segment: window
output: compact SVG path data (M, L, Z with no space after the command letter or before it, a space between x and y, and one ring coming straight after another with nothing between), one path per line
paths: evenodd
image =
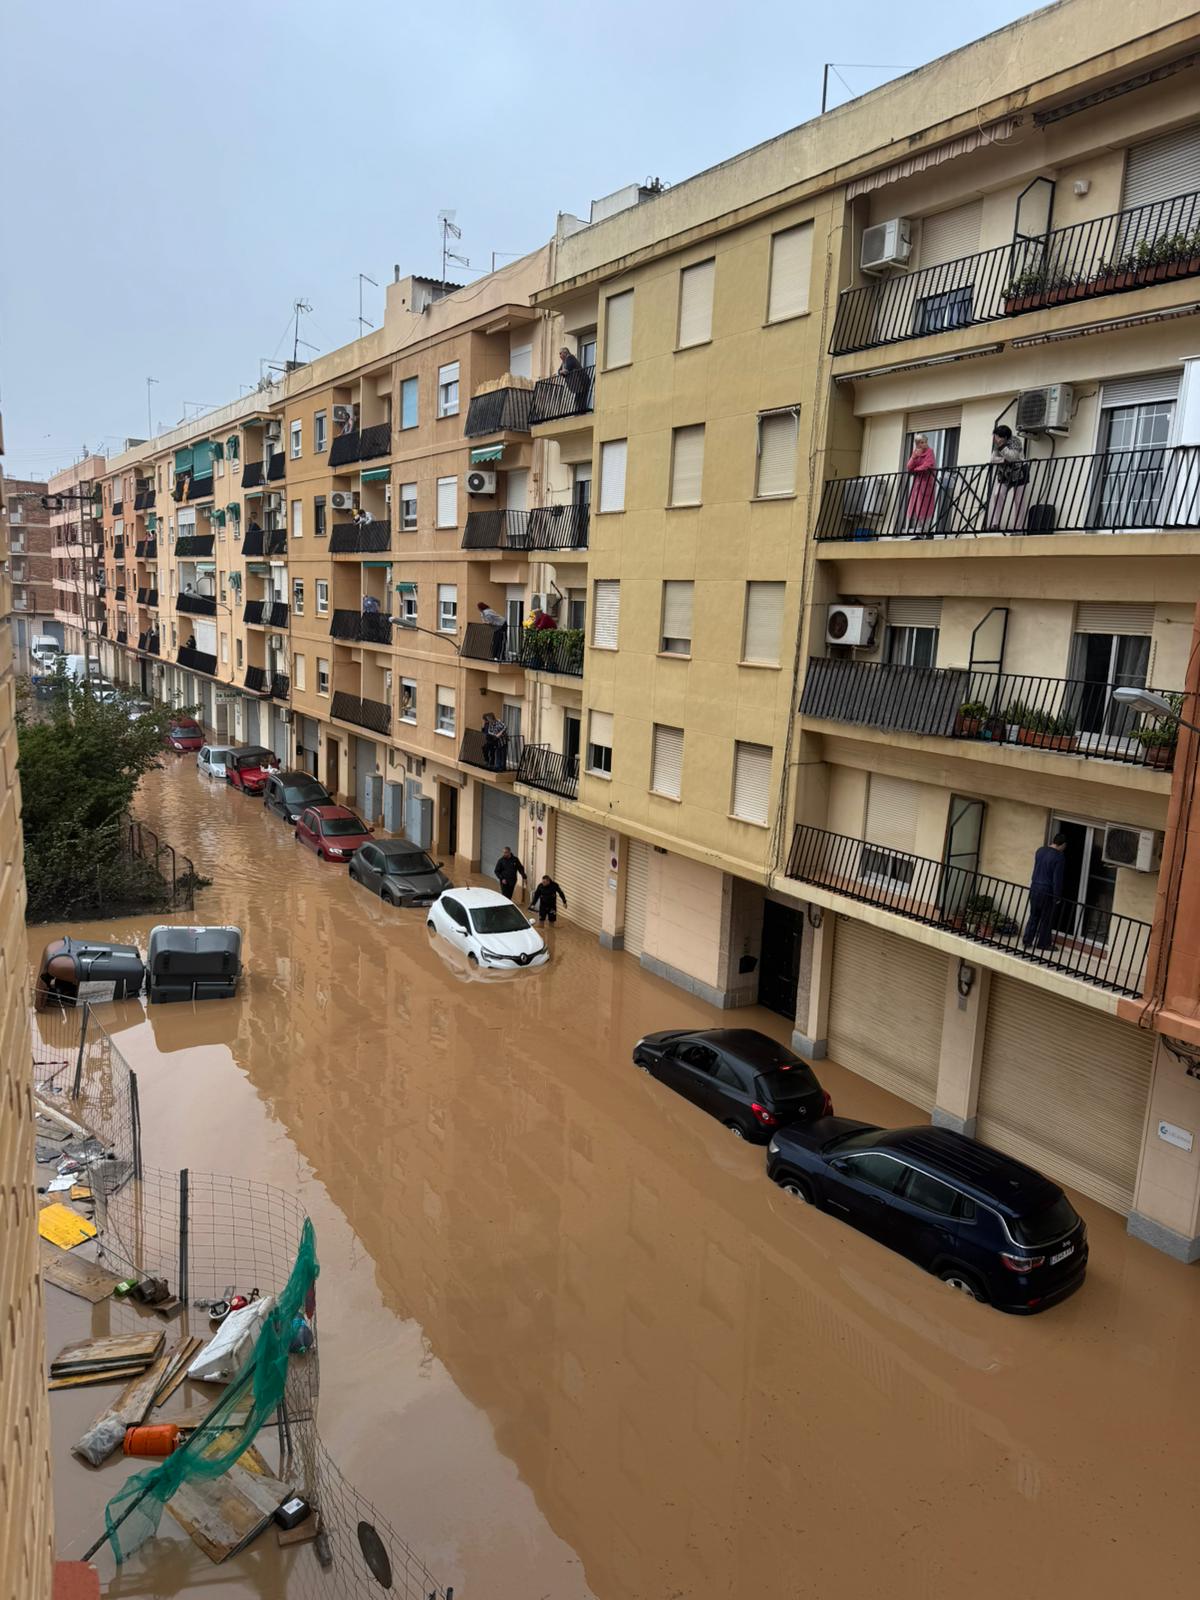
M402 721L413 723L417 722L417 685L415 680L402 677L400 681L400 703L399 716Z
M456 724L455 690L451 687L439 685L436 688L435 713L435 729L439 734L454 736Z
M327 502L325 496L315 496L314 501L314 537L325 537L327 532Z
M457 517L458 481L457 477L438 477L436 489L436 528L452 528L457 526Z
M399 493L401 526L402 531L415 531L417 527L417 486L415 482L401 484Z
M809 308L809 290L811 277L812 223L804 223L773 235L771 245L767 321L775 322L806 313Z
M418 587L414 584L406 587L401 597L401 620L404 625L416 627L418 622Z
M296 459L301 456L302 442L302 422L297 420L290 423L290 459Z
M739 742L735 743L732 813L736 818L763 825L768 823L772 750L770 746Z
M318 657L316 662L317 668L317 691L319 695L328 696L330 689L330 676L329 661L325 658Z
M923 335L944 331L968 325L972 321L973 305L973 285L965 285L917 299L914 309L914 335Z
M673 429L670 498L670 506L688 506L701 504L701 496L705 431L703 424Z
M315 594L316 614L320 616L328 613L329 586L327 580L317 579L315 583Z
M229 642L228 635L222 631L220 643L220 658L223 663L228 663L229 659Z
M858 874L860 878L887 887L906 886L913 881L915 863L911 856L917 829L918 787L912 781L872 772L869 781L864 845L860 855Z
M627 444L625 439L604 441L600 448L600 490L598 510L602 512L624 511Z
M296 578L292 583L292 610L295 615L304 615L304 580Z
M660 652L681 655L691 655L693 596L693 581L666 580L662 587L662 611L660 645Z
M620 580L595 580L593 592L593 632L592 643L594 648L616 650L618 642L619 607Z
M587 758L587 770L596 775L611 776L612 764L612 740L613 714L594 710L590 712Z
M400 388L401 405L400 410L401 418L400 423L401 429L415 428L418 424L418 379L414 376L402 380Z
M292 658L294 686L297 690L304 691L306 687L306 656L301 653L294 653Z
M680 349L709 342L712 334L712 314L715 273L715 262L710 260L683 269L680 274L677 343Z
M888 1193L895 1192L908 1170L901 1162L890 1156L879 1153L870 1152L860 1155L853 1155L845 1157L844 1168L846 1175L857 1181Z
M889 664L905 666L932 667L936 666L941 604L939 599L895 597L889 602L886 641L886 659Z
M452 584L438 584L438 628L440 632L453 633L457 631L458 618L457 605L457 586Z
M758 419L756 496L762 498L794 495L795 484L799 413L798 407L760 414Z
M780 662L780 653L785 587L785 583L752 581L746 584L745 609L742 660L748 663L777 666Z
M456 361L442 366L438 368L437 416L441 418L457 415L459 411L459 387L460 363Z
M605 366L609 368L629 364L632 358L632 325L634 292L630 290L607 298L605 304Z
M298 499L291 501L291 537L300 538L303 534L303 502Z
M904 1198L914 1205L943 1216L955 1216L961 1196L950 1186L916 1169L907 1168L907 1183L903 1189Z
M236 666L240 669L244 663L244 652L243 639L236 639Z
M658 794L674 799L679 799L681 792L683 747L683 729L662 725L654 725L653 732L651 789Z
M315 454L323 453L327 448L327 414L324 410L314 414L313 425L313 448Z

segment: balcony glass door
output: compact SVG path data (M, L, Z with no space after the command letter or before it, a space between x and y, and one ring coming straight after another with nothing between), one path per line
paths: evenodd
M1104 529L1153 528L1159 520L1166 458L1176 401L1161 400L1142 404L1113 407L1102 412L1102 454L1097 463L1098 479L1092 525Z
M1116 884L1117 869L1102 860L1104 826L1055 816L1049 831L1050 839L1060 832L1066 837L1063 901L1054 913L1054 927L1058 934L1102 946L1107 945Z
M939 909L946 920L962 913L975 891L985 807L984 801L952 794L949 808Z
M580 746L580 727L581 721L579 713L564 713L563 732L563 752L566 765L569 771L577 769Z
M961 491L957 471L959 449L960 427L924 429L924 436L933 453L935 465L931 479L905 473L907 481L897 507L899 531L914 534L946 531L955 506L956 497ZM905 436L901 466L902 472L911 458L917 434L909 431Z
M1146 636L1094 633L1081 633L1073 637L1070 676L1076 684L1072 691L1074 705L1069 708L1079 734L1122 738L1128 737L1138 722L1138 713L1112 702L1111 693L1114 687L1146 687L1151 640Z

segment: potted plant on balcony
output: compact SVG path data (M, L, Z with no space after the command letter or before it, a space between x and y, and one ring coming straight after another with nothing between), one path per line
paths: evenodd
M1078 749L1078 737L1073 719L1066 715L1057 716L1020 705L1015 707L1010 706L1006 715L1011 723L1013 719L1012 714L1015 709L1020 713L1017 719L1017 742L1023 744L1062 753L1070 753Z
M985 894L973 894L967 900L963 909L963 930L982 938L992 937L996 918L995 904L992 896Z
M1047 277L1044 269L1036 268L1027 270L1019 274L1009 283L1004 292L1004 310L1006 315L1012 315L1040 307L1045 303Z
M1170 278L1200 273L1200 229L1190 234L1182 232L1142 242L1136 250L1136 283L1141 284L1157 282Z
M967 738L979 738L984 736L990 716L990 708L986 702L968 700L960 704L956 715L954 732L956 736Z
M1142 747L1144 764L1151 767L1169 770L1173 765L1178 734L1177 725L1157 725L1135 731L1133 736Z

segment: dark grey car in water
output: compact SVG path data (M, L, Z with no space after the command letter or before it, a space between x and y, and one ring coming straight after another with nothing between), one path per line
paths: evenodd
M403 838L373 840L359 847L349 865L350 876L381 897L385 902L399 906L428 906L445 890L453 887L452 882L420 847Z

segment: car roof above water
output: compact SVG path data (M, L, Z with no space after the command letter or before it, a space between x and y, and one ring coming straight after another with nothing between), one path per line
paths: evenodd
M799 1059L791 1049L770 1037L751 1029L718 1028L697 1030L688 1035L705 1041L762 1071L783 1064L792 1065Z
M920 1160L969 1193L1016 1217L1052 1204L1062 1194L1060 1187L1031 1167L953 1130L928 1125L882 1131L874 1141L877 1147Z

